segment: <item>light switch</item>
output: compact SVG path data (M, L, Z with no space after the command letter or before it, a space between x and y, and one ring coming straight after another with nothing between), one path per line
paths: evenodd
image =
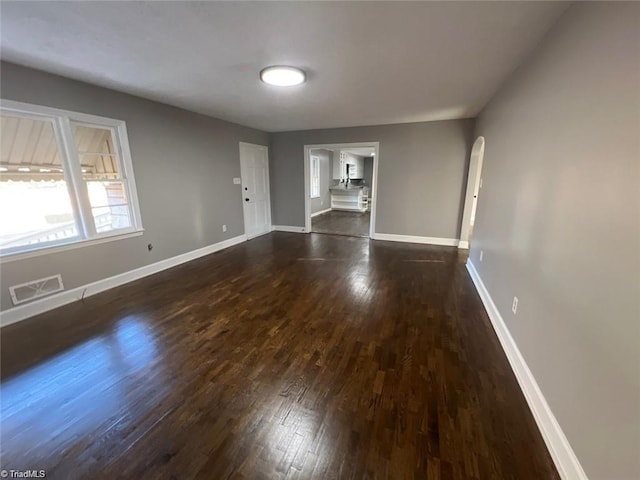
M241 178L237 177L234 177L233 179L233 183L238 185L241 184Z

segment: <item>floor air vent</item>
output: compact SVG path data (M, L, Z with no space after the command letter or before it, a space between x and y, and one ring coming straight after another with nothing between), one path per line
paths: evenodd
M10 294L14 305L20 304L26 302L58 292L63 290L64 288L60 274L49 277L36 280L26 283L9 287Z

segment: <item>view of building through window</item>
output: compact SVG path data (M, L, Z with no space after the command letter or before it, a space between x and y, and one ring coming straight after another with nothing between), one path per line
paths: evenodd
M54 117L2 110L0 115L3 137L1 144L0 175L0 250L14 252L36 245L64 243L133 228L134 224L126 179L123 175L115 129L72 121L68 123L75 149L71 153L63 151L60 141L62 133Z
M97 233L123 228L131 227L130 213L124 183L121 179L121 174L118 164L118 158L114 146L112 131L108 129L72 123L74 139L81 167L82 177L86 183L93 217Z

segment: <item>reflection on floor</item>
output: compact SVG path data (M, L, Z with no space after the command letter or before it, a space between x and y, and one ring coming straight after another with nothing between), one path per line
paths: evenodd
M46 470L47 479L360 479L483 479L558 480L551 458L473 285L458 248L376 241L363 238L276 232L2 328L1 468Z
M312 226L311 231L317 233L324 233L363 237L369 237L370 216L370 212L353 212L333 210L312 218Z

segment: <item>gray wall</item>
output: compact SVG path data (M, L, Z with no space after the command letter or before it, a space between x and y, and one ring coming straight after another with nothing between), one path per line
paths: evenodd
M269 145L266 133L150 101L7 63L2 63L1 98L126 120L144 230L144 236L110 242L1 264L1 307L4 311L12 306L8 291L9 286L61 272L66 289L73 288L243 234L244 228L240 185L233 185L233 177L240 177L238 141ZM150 241L156 247L149 253L146 246ZM228 225L227 233L222 232L222 224Z
M311 155L315 155L319 157L320 161L320 198L311 198L311 214L315 213L319 211L325 210L331 207L331 202L329 188L331 177L331 169L333 152L327 150L319 149L317 150L311 150Z
M334 150L332 155L331 164L332 180L339 181L341 177L340 166L340 154L341 154L340 150Z
M572 5L529 59L484 110L478 120L477 133L486 139L483 180L472 244L471 257L590 480L636 479L640 470L640 57L640 4L608 3L581 3ZM512 296L520 297L517 317L511 313ZM483 263L478 260L481 249L485 251Z
M363 179L365 183L370 189L370 195L372 195L373 171L374 157L364 157L364 177Z
M276 133L271 135L270 168L273 223L279 225L304 226L304 145L365 142L380 142L376 232L383 233L450 238L458 238L470 149L473 138L474 120L447 121Z

